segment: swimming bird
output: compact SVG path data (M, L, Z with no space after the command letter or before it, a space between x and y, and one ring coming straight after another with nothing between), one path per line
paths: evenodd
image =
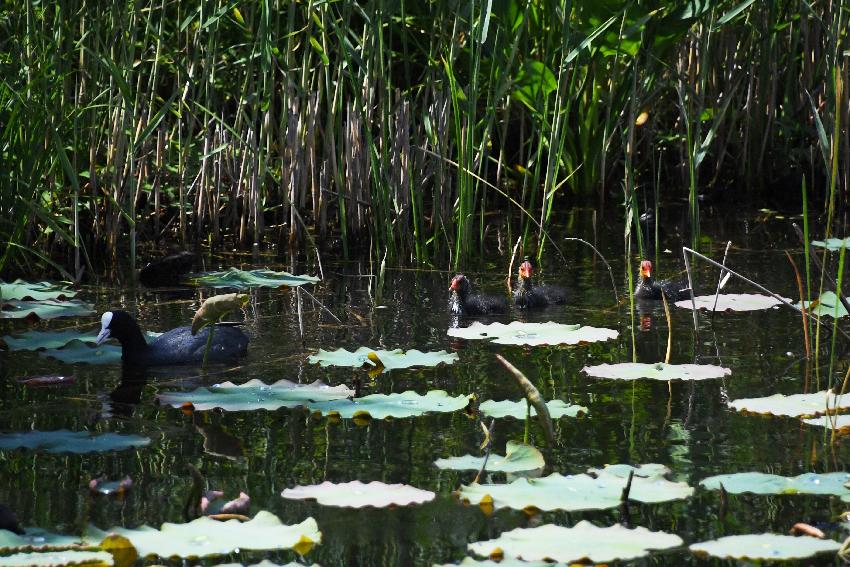
M458 274L453 277L449 289L451 292L449 303L450 310L457 315L485 315L499 313L505 313L507 310L507 302L504 298L491 295L477 294L472 294L471 284L466 276Z
M653 266L651 261L647 260L643 260L640 265L640 278L635 290L634 295L636 299L657 300L662 300L662 291L668 301L678 301L684 299L689 296L689 289L686 284L668 280L656 281L652 275Z
M545 307L554 304L563 304L567 302L567 293L565 289L559 286L545 285L538 285L534 282L533 275L534 270L530 261L526 259L519 268L517 285L513 293L514 304L521 309L531 309Z

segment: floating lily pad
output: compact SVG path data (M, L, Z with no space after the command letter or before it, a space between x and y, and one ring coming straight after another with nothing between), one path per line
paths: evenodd
M847 316L848 312L835 293L831 291L826 291L816 300L811 302L805 301L803 303L810 312L817 315L838 318ZM814 307L810 306L814 303Z
M6 283L0 282L0 300L27 300L38 301L65 298L72 298L78 293L66 287L48 282L41 282L31 283L18 279L11 283Z
M305 284L312 284L321 280L317 277L306 275L293 275L284 271L275 271L264 269L245 271L236 268L232 268L226 271L212 272L203 274L192 279L198 284L205 287L246 289L260 287L278 288L283 286L295 287Z
M316 500L320 505L356 508L369 507L379 508L393 506L405 506L427 502L435 499L435 493L402 484L387 484L375 481L365 484L359 481L355 481L339 484L326 481L318 485L302 486L284 490L281 495L287 499Z
M837 431L845 431L850 430L850 414L846 414L836 415L832 414L802 420L804 423L829 429L833 429Z
M55 567L71 565L84 565L93 567L100 566L110 566L114 564L113 557L110 553L103 551L64 550L64 551L18 553L13 555L0 557L0 565L7 567Z
M436 565L433 567L462 567L466 566L489 567L563 567L564 564L545 561L525 561L518 559L505 557L499 561L487 560L478 560L472 557L466 557L459 563L451 563L440 565Z
M405 418L417 416L431 412L453 412L464 408L468 405L470 396L464 395L452 397L442 390L434 390L421 395L409 390L403 393L375 394L353 399L344 399L305 404L308 409L326 415L333 415L348 419L363 416L369 416L374 419L397 418Z
M237 520L217 521L204 516L185 524L164 523L159 530L148 526L132 529L113 527L105 532L91 525L85 538L88 542L94 544L101 541L110 533L115 533L128 539L138 551L140 557L157 556L165 558L175 557L186 558L204 557L234 553L240 550L277 550L304 547L308 549L313 544L320 543L322 535L314 518L308 518L299 524L290 526L282 524L275 514L261 510L252 520L242 523Z
M545 465L544 457L538 449L531 445L512 441L508 441L506 445L506 456L491 454L487 461L486 470L493 472L503 472L510 473L542 469ZM437 459L434 464L440 469L463 470L481 470L485 458L468 455L459 457L453 457Z
M706 310L710 311L714 308L715 311L754 311L767 309L782 305L782 302L770 296L758 294L720 294L717 298L716 309L715 306L715 295L698 296L694 298L697 310ZM692 309L692 304L690 299L675 302L676 307L688 309ZM791 303L791 299L783 298L787 302Z
M815 473L806 473L793 477L788 477L758 472L743 472L745 473L726 474L709 477L701 481L700 485L709 490L719 490L721 483L726 492L733 494L750 493L765 495L777 495L800 494L823 495L850 496L850 490L844 486L850 479L850 473L840 472L819 474Z
M50 319L60 317L88 316L94 313L91 304L76 300L68 301L47 300L41 301L22 301L14 300L8 302L4 300L0 305L0 319L17 319L32 316L42 319Z
M834 541L805 536L791 536L766 533L759 534L728 536L713 540L690 545L689 550L698 555L729 559L764 561L784 561L808 558L821 553L835 553L841 548L840 544Z
M209 387L199 388L189 392L169 392L156 395L159 403L179 407L187 403L192 405L195 410L202 411L220 408L227 411L274 410L284 407L289 408L306 405L310 402L326 401L349 398L356 393L343 385L332 387L317 380L310 384L299 384L283 379L268 385L256 378L240 385L226 382Z
M94 344L98 333L93 331L89 333L81 333L77 331L60 331L56 332L44 331L29 331L13 336L3 336L2 340L8 347L10 351L26 350L31 351L46 349L50 349L61 348L72 341L77 340Z
M825 241L816 240L811 242L812 246L826 248L831 251L839 251L842 247L850 249L850 237L842 239L838 238L830 238Z
M479 404L479 409L484 415L495 418L512 417L518 419L525 419L527 415L534 417L537 415L536 409L531 405L529 414L529 404L524 400L517 401L505 400L501 401L487 400ZM546 403L551 418L555 419L567 416L570 417L576 417L584 415L588 412L588 408L581 406L568 404L562 400L551 400Z
M503 533L499 538L467 544L471 551L482 556L503 556L536 561L558 561L566 563L579 563L592 562L599 563L633 559L647 555L652 550L667 549L682 545L683 541L679 536L662 532L654 532L642 527L630 529L618 524L610 527L600 528L585 520L570 528L548 524L533 528L519 528Z
M365 365L376 367L382 366L385 370L389 370L419 366L436 366L443 363L451 364L458 360L458 354L444 351L430 352L423 352L413 349L405 352L401 349L389 350L379 350L366 347L361 347L353 352L341 348L333 351L319 350L317 354L311 355L308 360L312 364L318 363L321 367L335 366L359 368Z
M120 364L122 357L122 346L113 344L104 344L97 346L88 343L95 342L84 335L79 338L73 339L60 348L51 348L39 351L40 356L57 359L68 364L82 363L99 365ZM143 333L148 341L162 335L163 333L147 331Z
M551 322L541 323L530 323L515 321L506 325L498 322L487 324L476 322L465 328L450 328L447 333L449 336L466 339L492 339L494 344L523 345L535 346L540 345L573 344L586 343L609 340L618 337L618 332L611 329L576 325L569 325Z
M530 508L544 511L561 510L569 511L610 509L619 505L623 489L627 482L629 469L635 471L629 495L630 500L646 503L655 503L688 498L694 491L684 482L672 482L662 477L670 471L661 465L650 464L637 467L618 465L604 469L590 469L591 473L565 476L556 473L537 479L519 478L508 484L474 484L461 486L458 494L460 498L473 504L491 505L495 508L507 507L520 510Z
M87 431L71 431L63 429L52 431L31 431L0 434L0 450L26 449L54 453L72 453L81 454L86 453L116 451L130 448L147 446L151 442L149 438L137 435L112 433L94 434Z
M81 537L54 533L37 527L26 527L26 535L18 535L9 530L0 529L0 552L5 553L16 551L43 550L55 550L81 544Z
M811 417L826 414L828 407L830 412L839 409L850 408L850 394L838 396L828 390L816 393L787 395L777 394L770 396L759 398L740 399L729 402L729 406L734 409L746 413L781 416L800 417Z
M604 364L583 367L582 371L592 377L625 380L634 380L644 378L666 381L673 380L700 380L720 378L731 374L731 370L723 367L712 365L684 364L669 364L658 362L660 363L632 363Z

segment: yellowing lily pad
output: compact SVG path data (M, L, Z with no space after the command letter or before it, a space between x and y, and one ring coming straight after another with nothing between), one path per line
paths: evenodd
M0 304L0 319L15 319L33 316L43 319L50 319L60 317L88 316L94 313L91 304L76 300L68 301L49 300L39 301L7 301L3 300Z
M658 362L660 363L634 363L602 364L594 366L586 366L581 370L591 377L624 380L634 380L643 378L666 381L673 380L700 380L720 378L731 374L731 370L723 367L712 365L684 364L669 364Z
M572 528L548 524L533 528L517 528L504 533L499 538L467 544L471 551L482 556L503 556L532 561L557 561L567 563L599 563L633 559L645 556L652 550L666 549L680 546L683 542L679 536L662 532L654 532L642 527L630 529L618 524L610 527L600 528L583 519Z
M13 555L0 557L0 565L7 567L54 567L76 565L83 565L91 567L110 566L114 564L113 557L110 553L103 551L64 550L66 551L36 552L17 553Z
M839 251L842 247L850 249L850 237L842 239L838 238L830 238L825 241L816 240L811 243L814 246L825 248L831 251Z
M524 400L517 401L505 400L501 401L487 400L479 404L479 409L483 415L496 418L512 417L518 419L525 419L527 415L534 417L537 415L536 409L531 405L529 414L529 404ZM552 400L545 403L552 419L556 419L567 416L570 417L576 417L587 414L588 408L581 406L568 404L562 400Z
M404 506L423 503L433 500L435 496L433 492L402 484L387 484L375 481L365 484L359 481L355 481L338 484L327 481L317 485L301 486L284 490L281 495L287 499L316 500L320 505L356 508L368 507L375 507Z
M342 348L332 351L328 351L321 349L315 354L310 356L308 360L311 364L319 363L321 367L334 366L359 368L365 365L377 368L382 366L385 370L389 370L419 366L436 366L443 363L452 364L458 360L458 354L444 351L424 352L414 349L405 352L401 349L387 350L372 349L368 347L359 347L354 353Z
M18 535L9 530L0 529L0 552L5 553L14 551L47 550L54 551L59 549L82 544L80 537L53 533L41 528L27 527L25 535Z
M759 398L740 399L729 402L729 406L734 409L746 413L781 416L800 417L811 417L825 414L834 410L850 408L850 394L838 396L828 390L815 393L787 395L777 394L770 396Z
M189 392L167 392L156 395L159 403L179 407L190 403L195 410L202 411L220 408L226 411L275 410L284 407L289 408L306 405L310 402L326 401L349 398L356 393L343 385L332 387L317 380L310 384L299 384L283 379L268 385L256 378L240 385L226 382L207 388L199 388Z
M114 527L106 531L90 526L85 540L93 545L100 542L111 532L128 539L136 549L140 557L157 556L165 558L178 557L186 559L229 554L241 550L279 550L320 544L322 535L314 518L308 518L299 524L290 526L282 524L275 514L261 510L252 520L242 523L235 519L224 522L202 517L185 524L164 523L160 530L145 525L137 529Z
M464 408L468 405L470 396L464 395L452 397L442 390L434 390L422 395L412 391L407 391L403 393L379 394L372 394L360 398L335 400L324 402L313 402L305 404L309 410L326 415L335 415L345 419L369 416L374 419L397 418L405 418L417 416L431 412L453 412Z
M38 301L65 298L72 298L78 293L66 287L48 282L41 282L31 283L18 279L11 283L6 283L0 282L0 300L25 300Z
M95 434L85 431L71 431L63 429L54 431L31 431L0 434L0 450L26 449L54 453L72 453L81 454L86 453L116 451L130 448L147 446L151 442L149 438L137 435L112 433Z
M447 333L449 336L466 339L481 339L492 340L494 344L522 345L535 346L541 345L576 344L609 340L618 337L618 332L611 329L577 325L569 325L551 322L541 323L530 323L515 321L506 325L498 322L487 324L476 322L465 328L450 328Z
M835 318L839 318L847 316L848 312L835 293L831 291L826 291L816 300L811 302L807 301L802 302L811 313L822 316L829 316Z
M806 473L793 477L788 477L758 472L739 473L718 475L701 480L700 485L709 490L719 490L721 483L726 492L734 494L749 493L764 495L781 495L798 494L850 496L850 489L844 486L850 479L850 473L840 472L819 474L815 473Z
M734 311L754 311L767 309L782 305L780 301L771 296L758 294L719 294L715 308L715 295L698 296L694 298L697 310ZM692 304L690 299L675 302L676 307L688 309L692 309ZM791 303L791 299L783 298L787 302Z
M506 456L491 454L486 464L486 471L511 473L541 469L546 465L543 455L538 449L531 445L512 441L508 441L506 445ZM441 469L464 470L480 470L484 462L484 457L477 457L469 455L458 457L453 457L437 459L434 464Z
M317 277L306 275L293 275L284 271L275 271L264 269L245 271L235 268L231 268L226 271L209 272L192 279L198 284L205 287L246 289L258 287L265 287L276 288L284 286L289 287L296 287L301 285L321 281Z
M693 544L688 548L697 555L729 559L760 561L785 561L808 558L821 553L836 553L841 547L840 543L830 540L824 540L807 536L794 536L767 533L759 534L727 536L714 540Z

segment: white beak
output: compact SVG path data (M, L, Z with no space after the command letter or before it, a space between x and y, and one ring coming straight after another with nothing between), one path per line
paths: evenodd
M110 338L110 330L105 328L103 328L97 336L95 341L97 345L100 345L105 341Z
M110 337L110 332L109 327L111 323L113 316L112 312L105 312L101 318L101 330L96 338L96 344L100 345Z

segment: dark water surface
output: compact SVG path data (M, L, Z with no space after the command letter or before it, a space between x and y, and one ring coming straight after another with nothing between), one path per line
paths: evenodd
M389 270L381 307L372 304L368 266L324 257L325 280L309 289L345 323L341 326L306 300L303 305L304 339L299 336L296 294L288 289L252 291L246 321L251 340L248 357L240 368L129 375L119 366L66 365L28 352L0 352L0 428L2 432L61 429L138 433L154 439L148 448L83 456L14 451L0 452L0 500L16 510L22 524L78 534L89 521L102 528L183 521L182 509L190 483L186 463L198 466L211 486L235 498L242 489L252 498L252 513L269 509L290 525L313 515L324 535L304 561L326 565L426 565L463 559L468 542L491 538L514 527L553 523L570 526L584 518L603 526L619 522L620 512L546 513L533 517L507 508L487 517L478 507L461 505L451 493L475 474L440 471L432 465L436 458L478 452L481 435L478 423L463 412L361 424L312 416L302 410L187 413L155 404L156 392L251 379L350 384L362 377L364 394L443 389L453 395L474 393L481 399L520 399L520 390L492 355L501 353L525 373L546 396L589 407L584 419L566 418L556 421L557 447L544 452L553 471L569 474L612 463L662 463L673 469L673 478L695 486L708 475L753 470L787 475L844 470L849 444L842 437L831 447L822 429L800 425L799 420L738 415L725 406L728 399L805 391L806 363L799 315L787 309L738 314L700 315L700 342L695 344L690 311L673 308L673 363L703 362L732 368L730 378L693 383L648 381L618 382L589 378L580 372L584 365L631 360L632 343L622 248L622 226L615 220L600 224L597 241L613 266L622 304L615 306L608 273L583 246L561 241L568 266L548 247L544 279L571 287L571 305L536 313L525 320L579 323L618 329L619 339L585 346L523 348L453 340L445 335L452 322L445 305L450 272ZM798 520L820 526L837 540L843 536L834 522L845 507L837 498L802 496L730 496L724 519L717 493L698 489L689 500L657 505L631 505L631 523L680 535L687 544L727 535L768 531L784 533ZM800 249L788 226L792 220L758 212L704 212L701 250L719 259L727 238L734 242L729 265L787 297L797 297L796 282L783 250L790 247L802 267ZM411 508L350 510L281 498L281 490L298 485L356 480L409 484L438 493L433 503ZM210 290L159 291L104 288L85 291L81 297L95 303L98 313L119 306L137 314L143 329L164 330L186 324ZM387 372L371 382L362 371L308 365L307 356L319 348L362 347L457 351L461 359L452 366ZM640 362L663 361L668 334L661 304L636 312L635 348ZM500 255L494 236L489 250L469 275L491 293L501 291L512 244L503 241ZM102 474L115 479L129 474L136 484L123 501L89 496L87 481ZM15 382L17 376L57 373L77 375L77 385L56 389L28 389ZM502 454L506 440L523 440L525 422L502 418L495 426L495 450ZM575 211L560 233L593 239L589 211ZM683 550L638 561L642 564L704 564ZM683 265L680 254L662 253L655 269L662 275L679 275ZM267 557L280 563L298 559L290 552L241 554L228 559L247 562ZM718 273L699 263L698 292L712 293ZM261 257L256 265L316 274L316 266L285 264ZM38 328L94 327L100 317L81 320L54 320ZM682 240L673 217L659 248L680 249ZM533 422L529 427L530 441L544 445L542 430ZM28 329L27 323L1 323L1 334ZM232 259L212 259L212 268L225 268L239 262ZM725 291L750 292L745 285L733 280ZM496 318L504 323L517 317L513 314Z

